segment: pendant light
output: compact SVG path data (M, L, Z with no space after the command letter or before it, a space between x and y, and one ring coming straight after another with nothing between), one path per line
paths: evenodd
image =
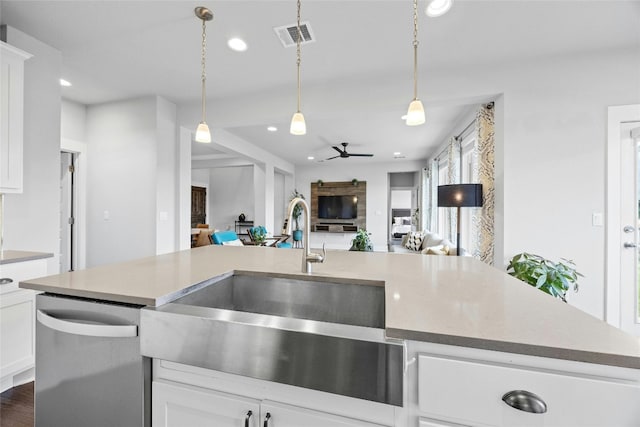
M423 104L417 97L417 82L418 78L417 73L418 43L418 30L417 21L418 17L417 8L417 0L413 0L413 21L414 29L413 33L414 61L414 97L408 108L406 123L409 126L421 125L421 124L425 123L425 114Z
M196 142L207 143L211 143L211 134L205 118L206 114L206 21L209 21L213 19L213 14L207 7L196 7L194 12L197 17L202 20L202 41L201 60L202 72L201 76L202 86L202 119L197 128L195 138Z
M290 128L290 133L294 135L306 135L306 125L303 113L301 111L300 107L301 89L300 76L301 54L301 40L302 36L300 24L300 17L301 1L297 0L297 35L296 39L297 45L297 109L292 118Z

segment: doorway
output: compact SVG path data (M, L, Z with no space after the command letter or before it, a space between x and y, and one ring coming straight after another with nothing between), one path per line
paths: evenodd
M75 179L76 157L75 153L61 151L60 176L60 272L72 271L76 268L75 227L75 186L76 184Z
M639 235L640 219L640 105L609 107L608 130L607 191L607 272L606 309L606 321L630 333L640 337L640 251L638 247L640 243Z

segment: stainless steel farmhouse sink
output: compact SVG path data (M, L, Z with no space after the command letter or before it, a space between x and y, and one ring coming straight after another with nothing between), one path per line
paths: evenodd
M142 355L240 375L395 405L402 406L403 375L403 347L401 342L387 339L384 335L384 283L375 281L243 272L238 271L210 279L195 290L163 306L144 308L141 313L140 335Z

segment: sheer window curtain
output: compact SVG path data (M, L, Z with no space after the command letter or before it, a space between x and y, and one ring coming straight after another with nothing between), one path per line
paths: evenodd
M493 102L481 107L477 114L475 128L477 143L477 160L476 164L478 181L483 187L483 208L473 209L472 221L473 226L472 241L472 252L473 256L488 264L492 265L494 261L494 220L495 198L494 172L495 164L494 118Z

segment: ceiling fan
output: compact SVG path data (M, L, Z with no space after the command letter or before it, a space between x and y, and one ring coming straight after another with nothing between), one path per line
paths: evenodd
M348 143L346 142L342 142L341 144L343 148L341 149L337 146L332 146L332 148L336 150L340 154L336 156L325 159L325 160L329 160L337 158L348 158L352 156L363 157L373 157L373 154L371 154L351 153L347 152L347 147Z

